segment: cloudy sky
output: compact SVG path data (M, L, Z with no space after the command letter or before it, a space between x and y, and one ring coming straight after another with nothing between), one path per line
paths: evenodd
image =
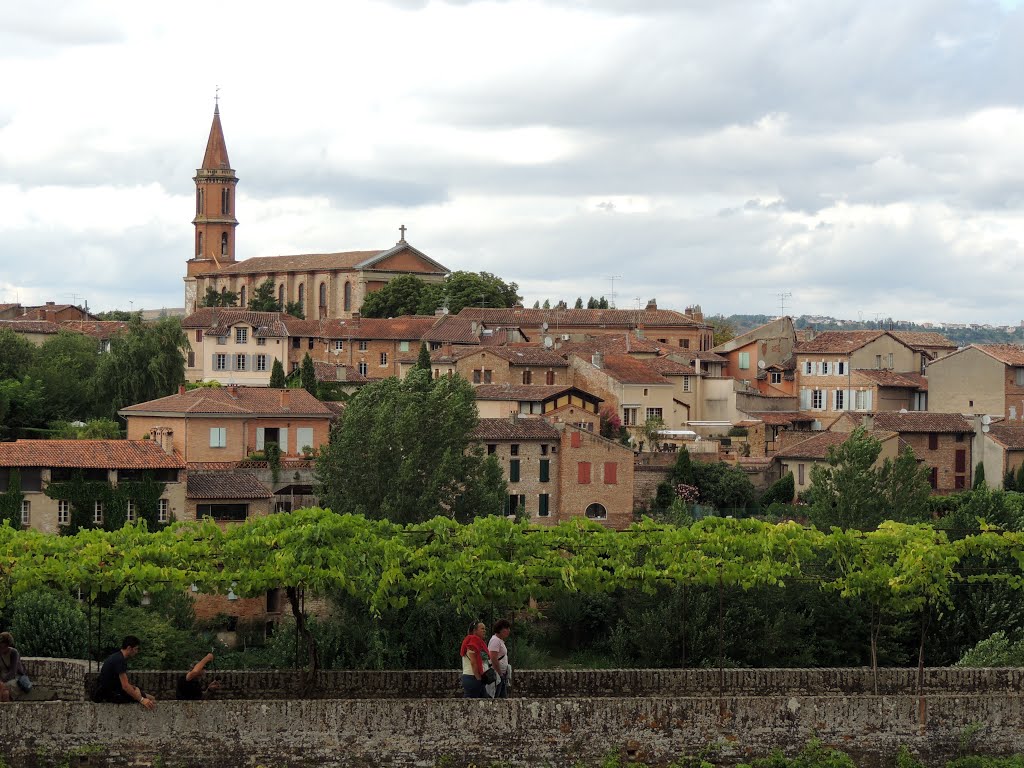
M411 243L452 269L487 270L518 283L526 301L606 295L614 288L620 308L655 298L663 308L700 303L706 313L777 313L783 291L788 312L938 321L1016 323L1024 319L1024 8L1020 0L789 0L754 2L735 0L436 0L166 3L35 0L4 4L0 18L0 301L87 300L93 309L182 306L185 261L191 254L195 172L205 148L217 85L231 163L238 175L238 257L388 248L404 223Z

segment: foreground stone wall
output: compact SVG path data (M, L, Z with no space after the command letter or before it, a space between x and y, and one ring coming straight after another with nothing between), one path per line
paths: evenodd
M813 737L851 753L861 767L891 766L894 752L903 744L931 766L956 754L961 738L981 724L978 740L988 754L1024 752L1024 700L1016 694L983 695L887 696L808 696L665 698L514 699L503 701L429 700L349 700L161 702L157 710L149 713L136 706L59 702L15 705L18 717L0 717L0 753L12 768L31 768L64 765L206 768L342 766L486 766L498 761L517 766L597 764L611 751L631 760L662 766L677 757L715 747L711 757L718 765L731 765L778 748L792 754ZM501 738L495 738L493 724L500 723Z
M69 701L84 700L84 681L88 668L88 662L74 659L42 658L33 658L27 657L23 659L28 675L35 685L51 689L59 699Z
M463 694L456 670L389 671L325 671L309 682L296 672L284 670L268 671L211 672L222 686L217 695L218 699L367 698L458 698ZM532 698L631 697L705 695L719 695L719 672L713 669L666 670L542 670L514 672L514 696ZM869 668L823 668L815 669L725 669L722 692L729 696L777 695L841 695L874 693L874 680ZM997 692L1012 693L1024 690L1024 669L927 668L925 672L923 692L927 694L960 692L970 694ZM885 668L879 670L878 693L882 695L916 694L917 669ZM174 697L175 681L181 672L132 672L132 680L161 699Z

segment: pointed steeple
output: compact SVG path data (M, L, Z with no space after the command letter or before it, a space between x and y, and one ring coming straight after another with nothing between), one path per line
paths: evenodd
M219 104L216 104L211 129L201 169L210 170L220 170L231 169L219 113Z

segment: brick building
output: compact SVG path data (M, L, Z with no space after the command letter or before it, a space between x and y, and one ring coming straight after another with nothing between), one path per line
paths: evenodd
M1012 423L1024 420L1024 347L1012 344L981 344L970 346L942 357L928 364L927 373L929 387L930 409L953 413L984 414L1003 417Z
M929 468L932 491L941 494L967 489L972 486L973 469L972 444L975 428L973 421L958 414L909 412L877 412L872 416L864 416L864 425L870 429L879 429L898 433L901 440L912 448L919 462Z
M282 308L286 303L299 302L306 318L347 318L359 310L366 296L399 275L414 275L428 282L442 282L448 273L447 269L408 243L405 238L405 226L400 227L401 236L395 246L382 250L258 257L236 261L236 188L238 181L235 170L231 168L218 107L215 111L202 164L193 180L196 188L193 257L187 261L185 281L185 313L196 312L210 288L218 292L233 291L239 295L241 309L245 308L256 287L269 278L275 285L275 295Z
M552 423L563 422L577 425L589 431L600 431L600 412L601 398L576 387L561 385L491 385L478 385L474 390L478 413L481 418L507 418L514 415L522 417L542 417Z
M518 385L559 385L564 386L569 384L569 364L560 354L535 346L519 344L504 346L490 346L479 348L466 347L455 355L454 365L455 371L473 384Z

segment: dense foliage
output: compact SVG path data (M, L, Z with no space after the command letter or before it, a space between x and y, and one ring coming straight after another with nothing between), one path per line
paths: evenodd
M442 284L428 283L417 277L406 274L396 278L366 297L360 309L362 315L366 317L394 317L411 314L428 315L434 314L437 309L444 307L452 314L456 314L468 306L481 306L490 308L515 306L521 299L518 293L518 285L513 282L507 283L491 273L458 271L450 273Z

